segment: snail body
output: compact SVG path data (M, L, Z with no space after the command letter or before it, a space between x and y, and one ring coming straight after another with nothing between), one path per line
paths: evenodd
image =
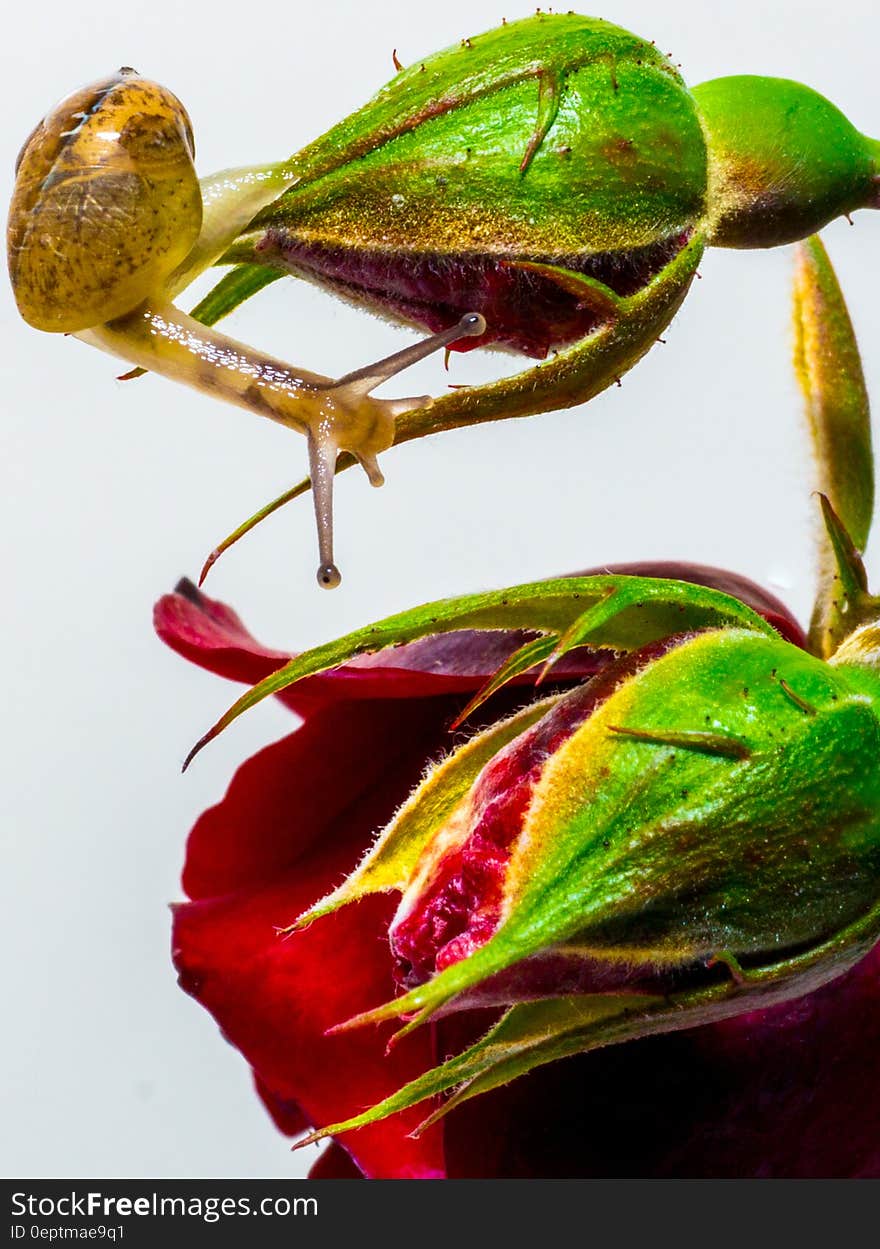
M320 549L319 584L330 588L341 581L332 553L332 486L337 454L347 450L361 462L374 486L383 483L375 456L392 445L396 415L430 403L430 397L376 401L369 392L405 367L461 337L484 332L483 317L466 315L453 327L337 381L272 359L198 322L174 306L172 297L224 253L246 223L290 183L292 176L286 165L226 171L200 183L195 170L192 126L184 106L169 90L124 68L117 75L84 88L65 99L34 129L19 157L7 231L9 271L19 311L28 324L45 331L72 334L140 367L202 390L304 433L308 441Z

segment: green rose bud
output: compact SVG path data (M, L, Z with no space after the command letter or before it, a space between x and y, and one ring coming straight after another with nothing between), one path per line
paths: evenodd
M254 259L290 270L407 319L444 329L461 299L482 310L489 326L484 342L497 341L539 357L555 346L582 338L604 320L617 298L639 291L679 253L704 213L707 182L706 148L697 109L679 74L653 46L600 19L540 15L469 40L402 71L376 98L292 159L294 186L259 217L241 245L252 245Z
M395 444L464 425L549 411L585 402L621 378L659 339L687 293L705 246L765 247L805 237L839 215L880 204L880 144L861 135L831 103L798 82L758 77L722 78L689 90L672 61L651 44L601 19L541 13L469 39L403 69L375 98L290 159L285 167L291 186L249 222L223 260L240 262L196 311L204 320L216 321L262 285L288 271L383 315L440 332L472 309L487 320L484 335L452 345L458 351L496 343L539 358L552 353L539 367L488 384L458 388L396 418ZM218 546L206 565L267 515L309 488L307 480L268 504Z
M719 246L766 246L807 236L838 214L878 204L877 144L860 135L828 101L800 84L772 78L727 78L689 91L675 66L655 46L599 18L540 14L470 39L401 71L374 99L290 160L291 188L255 218L231 254L262 265L280 266L381 311L439 331L472 308L484 314L489 328L481 343L499 342L536 357L584 339L662 272L695 235ZM685 286L694 270L679 274Z
M391 929L392 946L415 987L374 1018L420 1011L424 1017L510 968L547 951L587 963L587 982L668 985L671 971L701 979L708 959L756 970L794 963L870 913L877 903L880 872L880 737L876 702L880 687L875 671L842 664L833 668L780 639L744 629L720 629L669 638L633 654L560 702L482 768L468 793L434 827L403 888L403 900ZM413 802L437 805L439 780L430 778ZM385 837L400 836L393 824Z

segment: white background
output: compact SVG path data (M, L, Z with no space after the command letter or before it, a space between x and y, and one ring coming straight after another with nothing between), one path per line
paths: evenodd
M295 435L152 377L122 386L113 361L73 341L32 331L19 321L3 283L2 571L2 941L6 1016L0 1035L4 1128L0 1172L12 1176L290 1176L311 1160L292 1155L256 1100L243 1062L200 1008L177 989L168 951L168 901L176 898L185 835L197 812L220 797L238 761L288 729L289 718L267 704L238 723L181 779L178 763L238 689L186 665L153 638L151 603L184 572L195 576L205 553L239 520L305 473L305 446ZM352 472L340 480L336 525L344 586L331 595L316 588L311 506L305 499L273 519L219 564L206 589L233 604L266 643L300 648L421 600L615 560L677 557L728 565L772 586L804 616L810 602L812 503L798 399L789 366L789 249L763 253L712 252L667 340L637 369L587 408L444 436L388 454L382 493ZM18 146L49 105L77 86L128 63L177 91L194 118L199 171L284 157L363 102L392 74L392 47L405 63L528 11L505 0L285 3L186 5L166 0L112 6L44 0L7 16L0 58L3 175L7 200ZM880 23L875 1L711 4L608 1L601 15L671 50L690 83L733 72L797 77L829 95L862 129L879 131L876 61ZM312 369L337 376L412 340L290 280L271 287L229 322L233 333ZM864 213L824 234L848 295L874 393L880 392L880 215ZM441 392L448 379L434 360L402 380L398 393ZM478 353L452 362L454 382L488 377L496 362Z

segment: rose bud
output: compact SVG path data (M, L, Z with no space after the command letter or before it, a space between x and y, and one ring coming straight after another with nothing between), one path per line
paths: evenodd
M313 904L352 870L431 764L455 741L448 729L501 666L535 636L520 632L471 630L443 634L360 658L286 688L279 697L305 721L241 765L220 803L201 814L188 840L183 885L188 901L175 907L174 956L182 986L208 1010L253 1071L258 1092L281 1130L293 1134L334 1122L382 1100L445 1055L465 1048L487 1028L486 1011L462 1011L420 1030L385 1055L391 1025L326 1034L345 1015L379 1004L393 991L395 964L387 934L396 904L392 895L370 897L285 938L277 930ZM552 1069L490 1096L417 1137L410 1135L425 1116L418 1107L342 1137L353 1163L339 1146L319 1160L311 1174L424 1175L596 1174L607 1164L568 1119L586 1109L596 1085L592 1055ZM291 656L256 643L230 609L183 585L157 605L156 624L162 638L188 659L216 673L250 684L283 666ZM468 718L471 731L503 717L509 740L543 713L534 706L608 666L614 653L582 647L559 661L536 692L537 668L516 677ZM672 1037L663 1052L665 1067L690 1071L697 1060L730 1085L736 1106L768 1101L766 1068L750 1072L727 1058L734 1040L717 1024L701 1044ZM673 1106L654 1114L645 1081L654 1069L653 1041L642 1058L636 1045L609 1051L633 1102L664 1130L640 1133L641 1164L621 1137L622 1156L656 1174L674 1165L667 1127ZM749 604L799 646L806 638L783 603L744 578L706 567L678 563L628 566L605 571L688 580L716 588ZM726 1165L746 1171L762 1166L808 1165L803 1158L790 1162L787 1124L795 1110L774 1102L773 1126L759 1132L760 1150L733 1140ZM700 1135L733 1130L735 1113L721 1101L704 1109L692 1090L675 1101L678 1138L694 1137L685 1170L705 1155ZM763 1053L782 1046L797 1023L779 1008L765 1013ZM588 1115L603 1122L604 1141L614 1138L619 1099L610 1118L597 1103ZM835 1165L851 1168L857 1134L849 1130L846 1153L834 1152ZM862 980L846 989L850 1012L859 1007ZM791 1077L791 1096L797 1105L802 1072ZM806 1045L804 1061L819 1062L822 1050ZM837 1084L829 1090L829 1109L845 1096Z
M849 972L878 936L878 681L871 633L863 627L828 663L786 640L746 603L717 589L652 577L604 574L544 583L427 606L292 660L261 681L236 710L272 692L294 699L318 682L369 682L371 670L406 662L407 647L383 652L385 643L495 634L503 623L526 632L458 718L525 673L596 646L619 654L569 694L546 684L547 697L482 730L433 767L343 885L316 873L333 892L292 915L276 888L261 912L265 940L292 923L266 967L309 961L309 951L339 940L336 923L350 914L353 924L398 893L396 912L385 911L386 957L403 995L378 1009L354 983L321 998L321 1023L333 1036L384 1045L389 1035L364 1025L396 1019L455 1021L485 1007L508 1008L490 1032L457 1056L412 1075L412 1050L405 1047L409 1083L355 1118L319 1123L324 1135L365 1127L403 1108L407 1134L418 1125L408 1108L453 1086L463 1087L447 1108L557 1057L783 1005ZM261 980L246 959L229 998L221 968L224 948L207 932L178 937L189 987L224 1020ZM246 1054L263 1046L250 1024L240 1033ZM357 652L380 651L360 673ZM292 985L284 1001L307 1009ZM309 885L300 870L296 898ZM382 984L371 972L370 995Z
M618 374L645 352L678 306L693 276L703 244L759 248L807 236L836 216L878 203L878 144L859 133L831 103L808 88L787 80L753 77L719 79L690 91L671 59L652 44L602 19L541 13L471 38L403 69L367 104L290 159L291 187L251 221L225 259L292 273L388 316L440 331L471 309L483 313L488 329L481 339L455 343L455 351L496 342L541 359L551 348L570 347L565 364L553 366L557 407L587 398L581 353L610 381L600 359L611 349ZM589 338L611 322L617 327L600 352Z
M564 408L588 400L621 378L657 342L686 294L706 245L761 248L805 237L837 216L880 204L880 144L859 133L834 105L806 86L783 79L745 76L712 80L690 91L673 62L652 44L598 18L540 13L463 41L402 70L370 102L289 159L290 188L249 222L222 261L239 263L195 312L212 323L274 278L291 273L378 314L433 331L446 330L471 310L486 318L485 334L453 343L455 352L496 344L544 361L542 365L490 383L453 389L426 407L397 415L394 444L455 427ZM222 551L267 514L308 488L306 481L263 509L220 546Z
M296 924L319 924L340 906L389 889L403 894L388 933L402 996L341 1025L346 1029L400 1017L410 1020L403 1032L445 1012L506 1004L510 1011L477 1045L422 1076L375 1108L320 1133L340 1133L456 1086L463 1086L447 1107L553 1059L624 1040L704 1024L809 993L849 970L880 937L880 742L876 633L854 635L829 664L782 640L762 621L689 631L639 647L554 704L510 741L504 722L471 740L432 771L349 879ZM628 600L628 585L620 578L615 590Z

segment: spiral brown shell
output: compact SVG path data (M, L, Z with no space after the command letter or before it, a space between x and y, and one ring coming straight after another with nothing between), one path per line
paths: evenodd
M7 232L9 272L21 316L37 329L60 332L76 332L123 316L157 291L190 251L201 229L201 196L193 162L192 129L185 109L172 93L128 69L114 77L81 89L60 103L32 133L20 155Z

